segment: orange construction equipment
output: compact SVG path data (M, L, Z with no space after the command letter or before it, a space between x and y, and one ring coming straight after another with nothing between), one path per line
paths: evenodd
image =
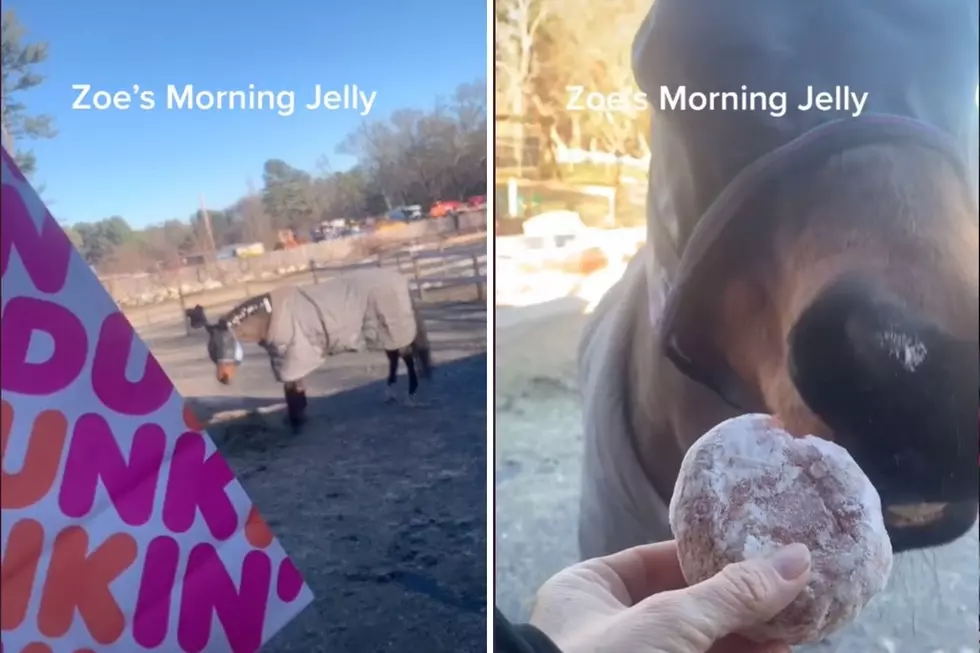
M284 229L277 232L278 245L277 249L291 249L300 246L296 239L295 234L292 229Z

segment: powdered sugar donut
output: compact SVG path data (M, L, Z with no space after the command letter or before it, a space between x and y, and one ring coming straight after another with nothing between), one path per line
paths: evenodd
M883 522L880 499L873 485L847 451L833 443L814 437L795 438L782 429L775 419L766 415L746 415L721 423L696 442L684 457L670 505L669 515L683 573L689 585L702 581L720 572L727 564L764 555L793 542L803 543L811 550L811 578L801 596L771 621L742 635L757 641L783 640L792 645L818 641L854 619L871 598L885 587L892 567L892 547Z

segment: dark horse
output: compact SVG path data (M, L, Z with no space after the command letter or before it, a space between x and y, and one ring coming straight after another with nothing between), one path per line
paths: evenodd
M407 403L414 404L420 378L429 379L433 368L425 326L412 299L406 279L400 274L384 270L369 270L350 273L309 287L284 287L248 299L226 313L214 323L210 323L200 305L185 311L190 327L207 329L207 352L216 369L216 378L221 384L230 385L243 358L242 343L257 343L268 352L274 376L283 384L289 422L295 430L304 423L307 401L303 379L317 369L328 355L365 349L384 350L388 360L386 401L394 401L393 387L397 379L399 360L405 362L409 383Z
M977 0L826 0L818 3L777 0L656 0L633 48L636 77L652 101L649 242L598 308L587 326L579 356L586 446L579 534L581 555L591 557L671 536L666 510L685 450L714 424L742 413L774 413L794 434L813 434L839 443L851 453L878 489L894 550L903 551L948 543L970 531L978 512L978 315ZM687 92L727 92L727 107L698 111L672 103L681 87ZM838 110L805 108L812 92L836 93ZM849 92L865 96L861 112Z

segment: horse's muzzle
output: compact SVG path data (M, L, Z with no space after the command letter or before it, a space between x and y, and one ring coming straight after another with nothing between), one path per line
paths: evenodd
M216 368L216 380L223 385L230 385L233 379L235 366L233 365L223 363L219 363Z
M953 541L966 534L976 520L978 513L978 502L974 500L941 504L884 505L884 520L895 552L919 549L942 545Z
M852 281L841 281L825 290L802 314L789 335L789 372L804 402L834 432L834 439L848 450L869 477L881 496L886 524L897 551L945 544L967 533L977 519L980 472L978 465L977 398L980 368L976 342L957 339L932 322L876 294L872 289Z

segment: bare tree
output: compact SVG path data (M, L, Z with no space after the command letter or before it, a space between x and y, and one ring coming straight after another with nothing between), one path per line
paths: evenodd
M565 29L575 43L582 85L606 99L601 106L585 112L596 118L591 126L605 151L619 155L636 152L647 126L648 110L631 96L638 92L632 69L632 37L649 9L647 0L610 0L611 4L598 5L586 0L569 0L572 4L563 17ZM600 23L603 29L595 28Z
M460 86L449 100L440 102L432 113L413 110L398 111L388 120L364 124L344 142L340 152L357 157L360 167L376 180L389 205L426 204L443 199L462 199L468 194L477 194L485 189L486 171L486 82Z
M514 124L515 134L512 147L519 174L524 164L524 125L532 92L531 83L537 72L537 62L534 49L535 41L550 11L545 0L502 0L495 4L496 21L495 26L495 86L503 89L502 98L507 114Z
M0 125L0 129L2 129L2 142L3 146L8 152L12 157L15 151L13 140L8 132L5 125Z
M255 189L253 185L249 182L249 191L247 195L239 200L232 209L244 224L243 233L244 239L250 242L259 242L271 247L276 241L275 231L272 220L265 210L261 195Z

